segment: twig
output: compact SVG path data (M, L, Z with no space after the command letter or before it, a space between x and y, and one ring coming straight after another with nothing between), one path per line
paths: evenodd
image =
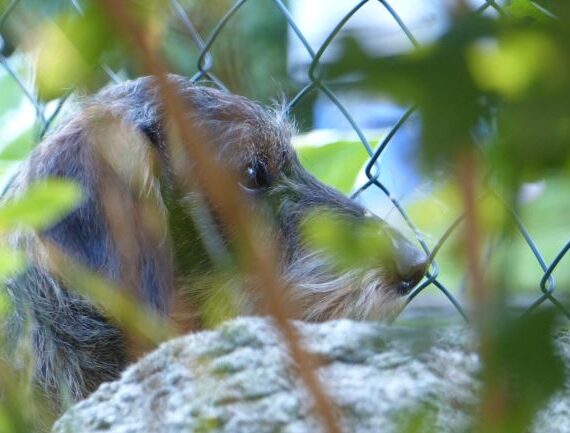
M280 281L275 251L270 242L261 235L264 231L259 229L261 221L248 210L235 178L210 153L204 144L208 142L206 133L194 124L187 122L185 115L189 110L188 104L183 103L172 84L167 78L167 70L162 60L154 49L148 37L123 0L101 0L106 12L117 29L134 48L145 72L156 77L158 90L167 115L173 125L180 142L184 144L182 153L186 158L179 167L192 167L199 186L230 229L232 236L243 248L248 269L266 292L265 300L270 313L284 337L293 360L299 368L300 375L314 400L317 413L329 433L340 433L341 431L331 403L314 371L314 362L306 351L302 348L298 332L288 319L287 306L283 285ZM191 172L177 170L177 175Z

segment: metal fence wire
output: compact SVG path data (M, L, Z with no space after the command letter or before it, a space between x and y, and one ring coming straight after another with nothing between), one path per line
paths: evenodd
M415 111L411 106L392 126L377 146L372 146L350 112L325 80L321 79L319 72L323 57L335 39L351 19L368 3L379 3L396 23L399 29L414 47L421 45L410 28L397 12L396 2L384 0L366 0L354 1L352 7L330 31L321 46L315 51L293 17L285 2L281 0L265 0L275 8L292 33L303 46L311 60L306 72L306 80L288 104L288 108L292 110L311 93L319 92L332 102L353 129L369 156L365 171L367 181L358 187L352 197L356 198L368 189L378 189L389 199L416 236L425 253L434 258L426 278L409 296L408 303L430 286L435 286L449 301L461 316L467 320L467 316L461 303L442 282L437 260L439 252L464 220L465 214L458 216L431 249L428 244L401 203L379 179L379 175L382 163L380 158ZM226 88L213 71L217 59L211 50L223 36L224 30L234 18L239 10L248 6L249 0L236 0L207 36L200 34L198 27L178 0L171 0L163 4L190 36L198 52L195 65L196 71L192 77L194 81L207 80L215 83L222 89ZM551 303L570 320L570 308L557 297L555 270L561 266L570 249L570 239L551 261L547 262L537 244L516 213L505 204L507 211L542 271L540 278L536 283L537 295L524 306L525 315L545 303ZM35 107L36 122L40 125L41 137L47 132L72 93L72 89L58 100L56 108L48 110L32 86L28 84L13 64L11 57L0 55L0 64L18 85L22 93ZM20 5L21 0L12 0L0 14L0 32ZM505 13L499 4L492 0L483 0L474 13L492 12L499 14ZM80 16L84 13L79 0L70 0L67 6ZM120 82L122 78L109 67L102 65L103 69L111 81ZM494 191L489 189L488 194L499 195Z

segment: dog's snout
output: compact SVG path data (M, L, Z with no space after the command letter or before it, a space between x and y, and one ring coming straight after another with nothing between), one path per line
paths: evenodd
M409 293L411 289L417 285L423 277L427 270L428 258L426 254L400 235L393 239L393 257L395 270L399 281L398 290L404 294Z

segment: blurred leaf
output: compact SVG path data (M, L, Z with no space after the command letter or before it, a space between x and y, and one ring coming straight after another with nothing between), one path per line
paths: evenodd
M550 79L556 78L553 70L557 60L557 51L550 39L543 34L536 32L521 32L508 35L496 42L476 44L468 50L468 59L471 73L481 89L496 92L506 97L515 98L519 96L532 86L540 76Z
M6 315L10 311L11 307L11 303L6 293L2 291L1 293L0 291L0 320L3 320ZM1 340L0 338L0 350L1 348L2 338Z
M502 169L502 174L513 184L517 184L523 180L535 180L557 170L566 168L570 162L570 101L563 97L553 98L543 95L519 103L502 112L499 117L499 124L504 132L498 139L492 150L493 159Z
M481 103L482 93L471 74L467 60L466 48L475 42L493 35L496 30L496 22L479 16L469 15L458 20L447 34L442 37L436 44L418 49L407 55L390 58L375 58L366 53L354 39L346 40L342 58L340 62L330 68L333 77L349 73L358 73L363 77L362 86L387 93L403 104L416 104L422 116L422 140L426 147L422 155L427 162L433 162L442 158L454 157L461 152L461 147L471 145L466 138L485 112L485 108Z
M102 62L105 54L112 51L118 47L118 40L113 30L113 26L109 25L107 18L96 2L89 2L83 15L79 15L76 11L67 11L61 13L52 20L45 20L32 37L35 44L39 44L40 48L37 64L37 80L40 97L45 100L50 100L63 95L70 89L78 85L90 85L89 81L94 78L93 69Z
M364 222L362 218L356 218L348 216L341 216L323 210L312 212L302 224L302 234L305 241L313 249L322 251L340 270L353 269L373 268L378 263L385 261L387 256L391 253L391 247L383 227L378 220L371 218Z
M56 413L54 409L53 401L48 401L47 394L31 384L31 379L29 375L31 357L23 356L22 360L24 365L20 364L17 371L0 358L0 369L2 373L0 377L0 387L2 394L0 401L0 433L25 433L43 431L55 421Z
M6 73L2 73L4 74L0 74L0 95L3 95L0 99L0 113L4 114L16 107L18 107L24 96L22 91L16 82L11 76Z
M489 194L480 198L477 203L477 219L486 233L494 233L502 227L505 227L507 220L510 216L508 213L504 203L500 202L494 195Z
M427 197L413 202L409 206L408 211L412 219L419 229L427 233L435 235L443 231L460 215L462 207L462 197L460 192L456 183L448 182L434 188Z
M82 195L80 187L71 181L62 179L47 179L35 183L30 186L23 196L7 202L0 208L0 229L5 230L18 227L22 225L37 229L44 229L54 224L78 205Z
M26 258L23 252L9 247L4 246L0 246L0 279L4 279L22 271L25 267L26 263ZM0 302L1 305L1 299Z
M203 291L204 297L200 306L203 321L202 325L207 328L214 328L224 321L237 316L239 313L244 311L243 306L239 303L244 300L244 295L236 286L236 274L234 273L231 278L229 275L217 275L213 280L209 278L211 284Z
M400 433L436 433L437 418L435 415L434 407L428 404L421 404L411 410L405 410L398 414L396 414L399 426L398 431Z
M80 264L60 250L55 244L44 242L49 260L47 264L54 275L65 279L77 293L89 299L96 305L115 323L128 334L132 342L146 345L150 343L155 344L175 335L171 325L164 316L139 301L134 294L128 293L125 289L120 287ZM151 347L147 346L147 350Z
M389 58L376 58L371 56L353 39L346 40L342 59L330 68L332 77L348 74L362 76L362 86L389 95L404 104L416 104L422 116L422 159L430 165L456 159L465 152L465 147L476 147L476 142L471 135L476 131L487 130L479 137L482 144L478 148L502 175L501 179L514 189L522 180L535 178L556 170L565 170L570 164L570 14L570 6L560 7L563 13L560 19L536 20L531 23L509 18L493 19L471 15L458 17L448 32L432 45L415 50L411 54ZM516 2L513 7L523 7L523 2Z
M539 311L522 319L508 320L502 311L499 325L490 331L491 342L489 350L485 351L483 401L482 416L480 428L483 432L497 432L522 433L527 432L536 414L556 392L563 388L566 378L564 364L554 343L555 324L557 316L553 309Z
M62 30L54 23L48 21L43 26L40 33L36 34L36 38L42 41L43 46L38 57L38 69L37 82L40 97L45 100L51 100L63 95L66 89L74 87L78 81L84 79L88 76L90 69L89 64L78 49Z
M510 2L504 6L503 5L503 10L508 13L512 16L516 18L523 18L530 19L538 21L545 21L549 20L553 18L544 7L540 7L536 2L528 0L510 0Z
M31 151L36 143L37 131L35 127L32 127L27 129L21 134L2 148L0 152L0 159L16 161L23 160Z
M360 142L340 141L317 147L311 146L301 146L297 148L300 159L304 167L318 179L322 182L339 190L346 194L351 192L354 187L358 175L368 158L368 156Z
M525 59L518 66L528 78L526 89L515 98L504 98L497 116L499 134L491 144L490 153L493 163L501 168L501 174L514 186L523 180L540 178L551 172L566 168L570 162L570 101L567 96L570 92L570 14L559 20L552 20L547 24L528 26L520 25L507 27L499 39L501 57Z

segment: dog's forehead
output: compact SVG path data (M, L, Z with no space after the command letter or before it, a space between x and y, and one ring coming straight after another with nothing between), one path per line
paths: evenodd
M263 160L267 165L270 171L279 171L284 164L291 160L293 153L291 144L292 126L282 110L264 107L246 98L214 89L198 86L191 86L186 94L194 118L197 123L206 127L223 154L230 154L244 164L253 160Z
M237 166L243 166L255 160L263 160L270 171L276 172L293 159L294 152L291 145L291 139L294 129L283 109L265 107L247 98L201 84L197 84L184 77L169 75L170 79L187 105L189 119L205 131L222 159ZM111 110L140 126L148 122L152 123L165 115L162 101L155 78L144 77L104 89L94 98L95 102L103 102Z

